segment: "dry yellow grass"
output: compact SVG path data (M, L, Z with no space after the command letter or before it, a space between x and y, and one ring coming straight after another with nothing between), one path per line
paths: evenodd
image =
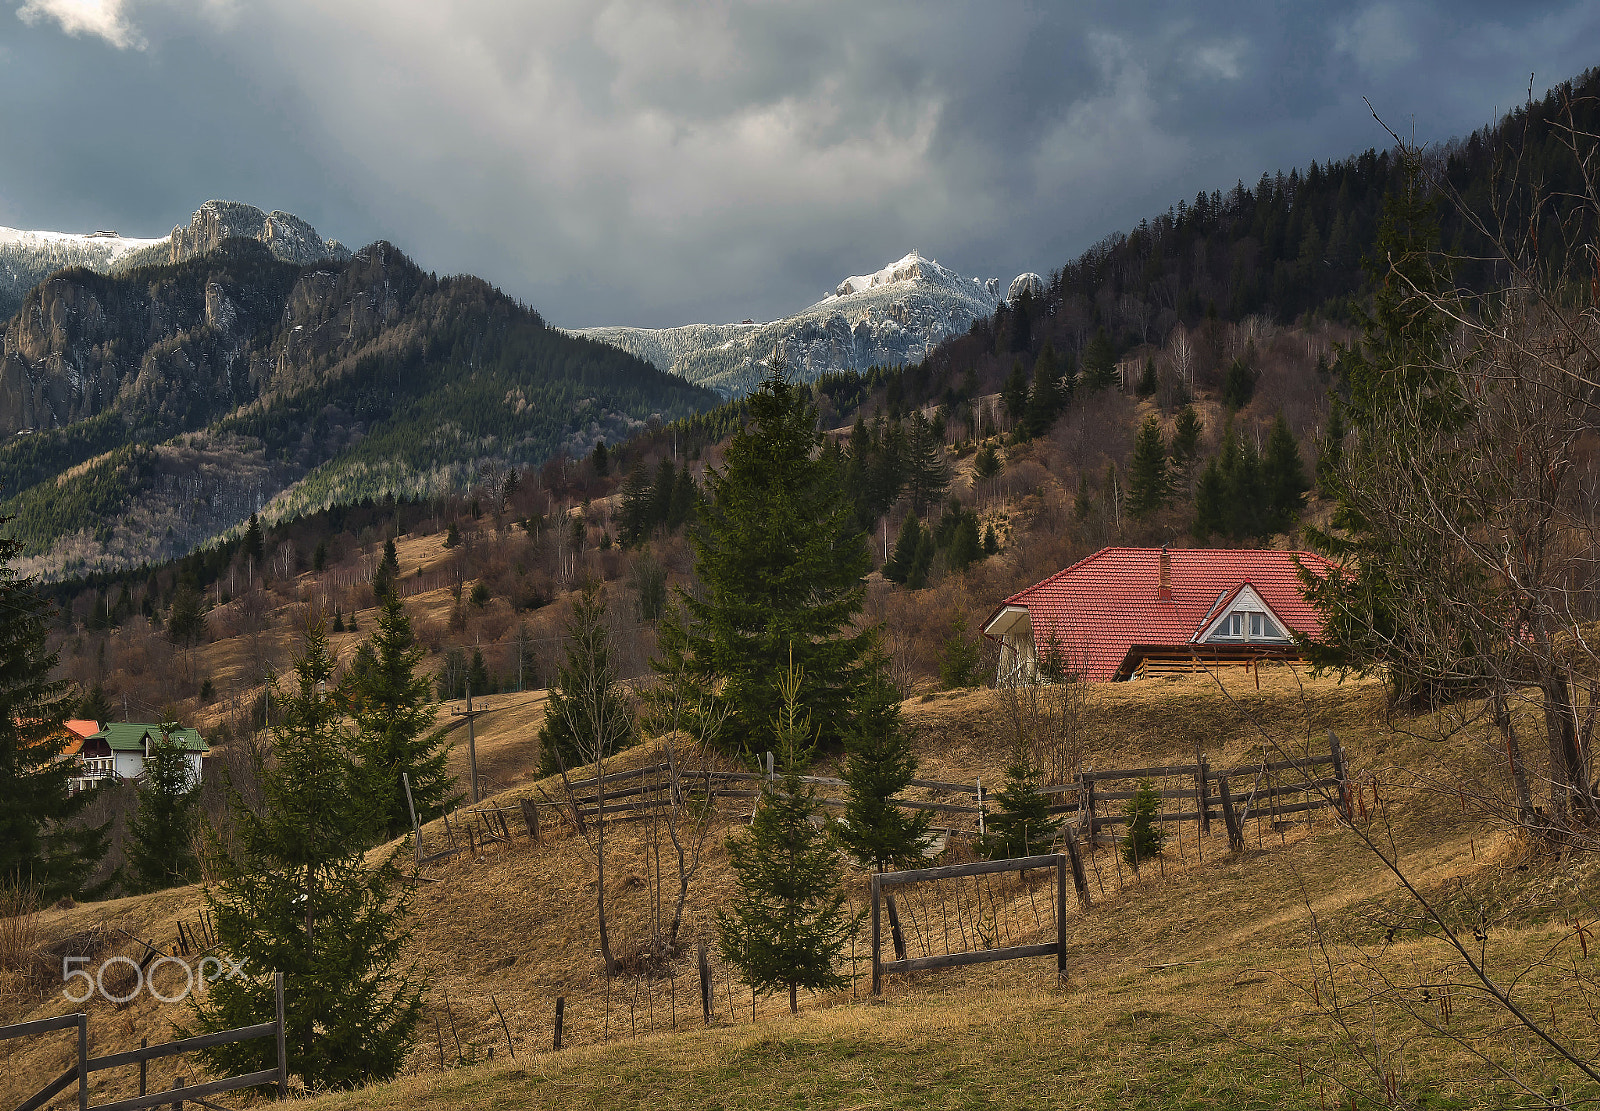
M323 1099L331 1107L968 1107L992 1102L1028 1106L1348 1106L1344 1082L1375 1090L1312 995L1311 913L1324 925L1350 991L1362 987L1353 942L1375 942L1395 967L1424 969L1441 960L1436 940L1405 933L1385 947L1382 932L1406 912L1393 877L1326 813L1311 826L1253 830L1246 851L1225 855L1214 837L1198 860L1192 825L1168 865L1146 868L1136 882L1103 851L1091 876L1095 907L1069 911L1070 984L1059 988L1047 959L891 978L883 1005L865 1003L866 972L850 992L807 1000L795 1019L781 1000L759 1001L752 1025L749 995L715 959L718 1025L700 1030L692 952L668 980L605 979L595 950L593 870L583 840L554 822L539 843L518 839L428 870L416 894L412 962L429 983L429 1014L401 1081ZM1462 738L1447 750L1389 728L1377 684L1313 681L1284 668L1242 673L1095 688L1088 717L1095 767L1191 761L1198 742L1215 766L1255 758L1266 736L1323 750L1327 727L1339 730L1357 776L1377 778L1407 870L1452 907L1489 906L1502 968L1560 945L1563 959L1578 946L1562 919L1588 903L1593 871L1585 860L1521 860L1512 844L1424 778L1442 758L1468 766L1486 755ZM1003 718L993 693L973 690L906 702L927 778L998 781L1008 750ZM1403 1092L1447 1106L1492 1106L1502 1098L1459 1047L1423 1039L1390 1008L1371 1006L1358 1016L1361 1034L1388 1050L1405 1043ZM480 771L504 789L489 801L502 806L555 789L532 778L538 698L511 696L479 720ZM623 953L648 937L652 928L648 831L635 825L614 827L606 877L615 947ZM47 941L106 920L163 943L174 937L173 918L194 913L202 893L192 888L42 913ZM688 906L684 941L712 940L714 912L732 890L722 836L743 822L749 804L729 803ZM101 1052L160 1038L175 1012L145 998L121 1011L96 1003L90 1021ZM14 1099L64 1061L65 1039L58 1045L0 1046L0 1099ZM1582 1003L1553 971L1528 982L1538 1006L1575 1021ZM1024 933L1037 904L1014 880L989 892ZM568 999L568 1050L548 1052L556 997ZM1461 1031L1490 1031L1496 1016L1464 1001L1454 1019ZM1544 1084L1560 1070L1513 1038L1527 1070ZM58 998L11 1008L29 1017L71 1009ZM439 1071L440 1040L446 1057L494 1061ZM518 1059L511 1063L496 1006L504 1013ZM911 902L925 924L933 909Z

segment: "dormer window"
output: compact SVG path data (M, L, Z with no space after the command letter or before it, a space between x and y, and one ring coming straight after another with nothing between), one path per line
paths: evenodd
M1288 639L1279 626L1268 613L1259 610L1239 609L1225 615L1218 623L1211 639L1247 642L1282 641Z

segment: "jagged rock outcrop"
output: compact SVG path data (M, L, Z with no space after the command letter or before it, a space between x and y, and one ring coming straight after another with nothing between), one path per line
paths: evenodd
M773 322L718 325L694 324L664 329L605 327L579 329L575 333L618 346L692 382L712 388L726 396L738 396L756 387L774 351L781 352L795 378L810 382L826 373L916 362L943 339L966 332L976 318L993 313L999 302L999 280L968 279L914 251L875 273L845 278L829 295L800 313Z
M168 236L152 239L135 238L104 230L80 234L0 228L0 320L8 318L19 308L27 291L59 270L82 267L101 274L121 273L138 267L176 263L203 256L229 238L253 239L263 244L275 258L299 265L348 260L350 252L336 240L324 240L310 224L295 215L279 211L267 212L240 202L210 200L194 213L187 225L176 226Z
M249 238L263 243L276 258L305 266L328 259L342 260L350 257L350 252L337 242L324 240L310 224L294 215L276 210L268 214L248 204L210 199L194 213L188 226L176 226L171 233L166 261L176 263L208 253L228 238ZM125 261L120 268L130 265Z
M1005 299L1009 302L1014 302L1024 295L1030 296L1036 299L1044 295L1046 287L1043 277L1034 272L1025 272L1012 279Z

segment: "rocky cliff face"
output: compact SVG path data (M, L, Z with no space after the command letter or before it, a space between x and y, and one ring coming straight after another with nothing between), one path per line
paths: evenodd
M580 334L624 348L661 368L728 396L740 396L757 386L774 351L781 352L795 378L809 382L826 373L916 362L943 339L966 332L977 317L991 314L1000 302L998 280L969 280L915 251L875 273L845 278L822 300L792 316L764 324L692 325L666 329L603 327L577 330Z
M111 230L83 234L29 231L0 227L0 319L8 318L20 308L25 293L51 274L67 268L85 268L101 274L119 273L140 267L181 262L207 254L229 238L250 239L262 243L277 260L302 265L349 259L351 253L336 240L324 240L310 224L291 214L278 211L268 212L237 202L210 200L194 213L187 226L177 226L165 238L141 239L122 236Z
M269 214L249 205L228 201L210 200L194 213L188 227L174 227L169 240L167 262L176 263L208 253L228 238L249 238L263 243L275 257L283 261L306 265L329 259L342 260L350 257L350 252L337 242L324 240L310 224L293 215L276 210ZM118 268L125 269L129 264L125 262Z

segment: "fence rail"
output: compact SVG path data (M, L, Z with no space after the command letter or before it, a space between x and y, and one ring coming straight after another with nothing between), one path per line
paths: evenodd
M231 1091L270 1084L276 1086L278 1099L287 1099L287 1071L283 973L274 973L275 1018L270 1022L222 1031L91 1058L88 1054L87 1013L79 1013L0 1027L0 1040L39 1034L76 1027L78 1034L75 1064L20 1105L16 1111L36 1111L77 1081L79 1111L136 1111L168 1104L177 1109L185 1100L204 1104L207 1097ZM220 1045L275 1036L277 1064L274 1068L185 1086L181 1081L176 1088L156 1093L146 1092L146 1067L149 1061ZM89 1074L134 1064L140 1065L140 1091L137 1096L91 1106L89 1102Z

